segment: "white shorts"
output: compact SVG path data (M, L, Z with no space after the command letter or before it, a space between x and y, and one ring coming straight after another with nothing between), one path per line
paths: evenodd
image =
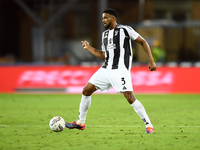
M96 88L102 90L100 91L106 92L111 88L113 87L117 93L121 93L127 91L133 91L132 82L130 71L129 71L125 69L116 69L110 70L103 68L101 68L97 70L90 79L89 82L90 83L96 86Z

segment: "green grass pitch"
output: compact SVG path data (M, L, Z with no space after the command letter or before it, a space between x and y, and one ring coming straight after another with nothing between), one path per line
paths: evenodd
M92 97L92 103L87 116L86 127L85 131L64 129L62 132L55 132L51 131L48 125L50 120L53 116L62 116L66 122L71 122L77 119L79 106L81 95L53 94L0 94L0 150L14 150L18 149L29 150L49 150L53 149L70 150L108 150L165 150L200 150L200 95L144 95L136 95L137 99L141 101L145 108L155 128L155 133L151 134L145 134L145 127L142 121L125 99L122 94L110 95L102 95L94 94Z

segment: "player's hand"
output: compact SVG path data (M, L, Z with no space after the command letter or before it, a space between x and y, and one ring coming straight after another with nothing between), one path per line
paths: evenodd
M149 70L152 71L156 71L156 65L154 61L153 62L149 62Z
M88 43L85 39L85 41L80 41L82 42L82 46L84 49L88 49L89 45L89 41Z

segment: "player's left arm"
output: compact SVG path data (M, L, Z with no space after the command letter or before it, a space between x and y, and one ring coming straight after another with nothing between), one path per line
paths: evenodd
M149 70L151 71L155 71L156 69L156 65L153 58L150 47L149 46L145 39L139 35L135 40L135 41L141 45L146 53L147 53L149 61Z
M88 41L81 41L82 43L82 47L87 50L95 56L101 58L101 59L105 59L105 52L100 50L95 49L94 47L90 46Z

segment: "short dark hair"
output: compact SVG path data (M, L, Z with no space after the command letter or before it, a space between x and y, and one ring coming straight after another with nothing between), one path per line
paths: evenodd
M114 9L110 8L105 10L104 9L103 13L107 13L111 15L112 15L117 19L118 16L116 11Z

